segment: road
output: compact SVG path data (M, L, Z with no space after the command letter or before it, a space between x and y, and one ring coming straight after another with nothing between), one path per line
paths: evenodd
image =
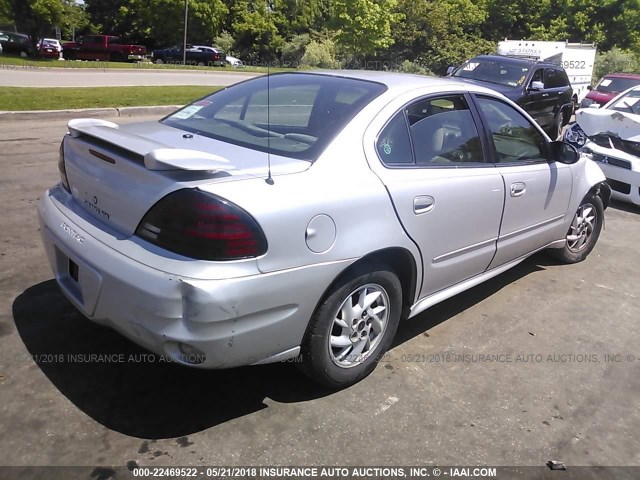
M44 189L58 181L57 152L65 122L5 122L0 131L0 202L3 206L0 243L0 465L160 465L430 465L542 465L553 459L570 465L640 465L640 357L639 210L619 203L606 211L606 227L591 257L578 265L560 266L539 254L497 278L445 302L402 324L392 350L370 377L348 389L334 393L314 386L289 363L224 371L201 371L158 362L115 332L93 324L78 313L61 294L54 282L39 237L35 206ZM89 354L104 355L86 362Z
M15 66L0 63L0 86L27 87L89 87L112 86L160 86L169 85L226 86L259 75L254 73L232 72L223 72L212 70L187 71L183 70L164 70L139 68L123 69L73 68L50 68L46 67L34 68L23 66Z

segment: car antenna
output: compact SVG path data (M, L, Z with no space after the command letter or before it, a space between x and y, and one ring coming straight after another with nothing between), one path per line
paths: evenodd
M270 149L270 141L271 137L270 124L270 60L268 60L267 65L267 150L268 172L268 176L266 180L265 180L267 184L271 185L275 184L271 174ZM271 59L271 44L270 31L269 29L268 46L268 58ZM270 16L269 0L265 0L266 14L268 16Z

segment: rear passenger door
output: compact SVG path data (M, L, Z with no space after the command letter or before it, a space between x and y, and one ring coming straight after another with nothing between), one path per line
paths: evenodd
M515 108L504 101L494 97L478 95L475 99L485 122L492 149L489 161L493 162L504 180L505 197L504 212L501 224L496 255L491 264L490 268L496 267L539 249L554 241L562 238L565 233L565 217L570 199L573 179L570 167L564 164L547 161L547 140L534 124Z
M478 126L478 115L470 106L468 96L454 93L426 97L406 105L389 120L376 138L376 153L384 168L375 169L388 190L400 220L408 234L418 246L422 254L424 277L419 297L423 298L485 271L494 256L504 200L504 185L501 177L494 165L486 163Z

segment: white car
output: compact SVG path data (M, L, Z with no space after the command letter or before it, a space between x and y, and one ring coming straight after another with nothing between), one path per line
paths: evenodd
M634 86L619 94L601 108L587 108L576 111L576 122L565 131L565 140L579 148L590 158L599 164L612 190L612 198L632 203L640 206L640 86Z
M235 57L228 55L226 57L226 62L231 66L234 68L240 68L244 67L244 66L243 62L239 59Z

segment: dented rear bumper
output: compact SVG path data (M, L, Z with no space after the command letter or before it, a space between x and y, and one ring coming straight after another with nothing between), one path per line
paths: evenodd
M66 297L86 316L97 323L109 326L148 350L182 364L204 368L223 368L282 360L296 356L309 320L325 289L349 262L337 262L262 274L249 262L232 277L213 279L202 278L202 269L211 269L212 262L184 259L193 270L194 276L171 273L149 265L148 257L144 264L124 254L126 243L140 240L94 235L95 225L65 205L64 197L70 197L60 186L43 195L38 211L44 245L57 281ZM166 259L159 256L158 263L166 267ZM202 352L197 358L191 352Z

